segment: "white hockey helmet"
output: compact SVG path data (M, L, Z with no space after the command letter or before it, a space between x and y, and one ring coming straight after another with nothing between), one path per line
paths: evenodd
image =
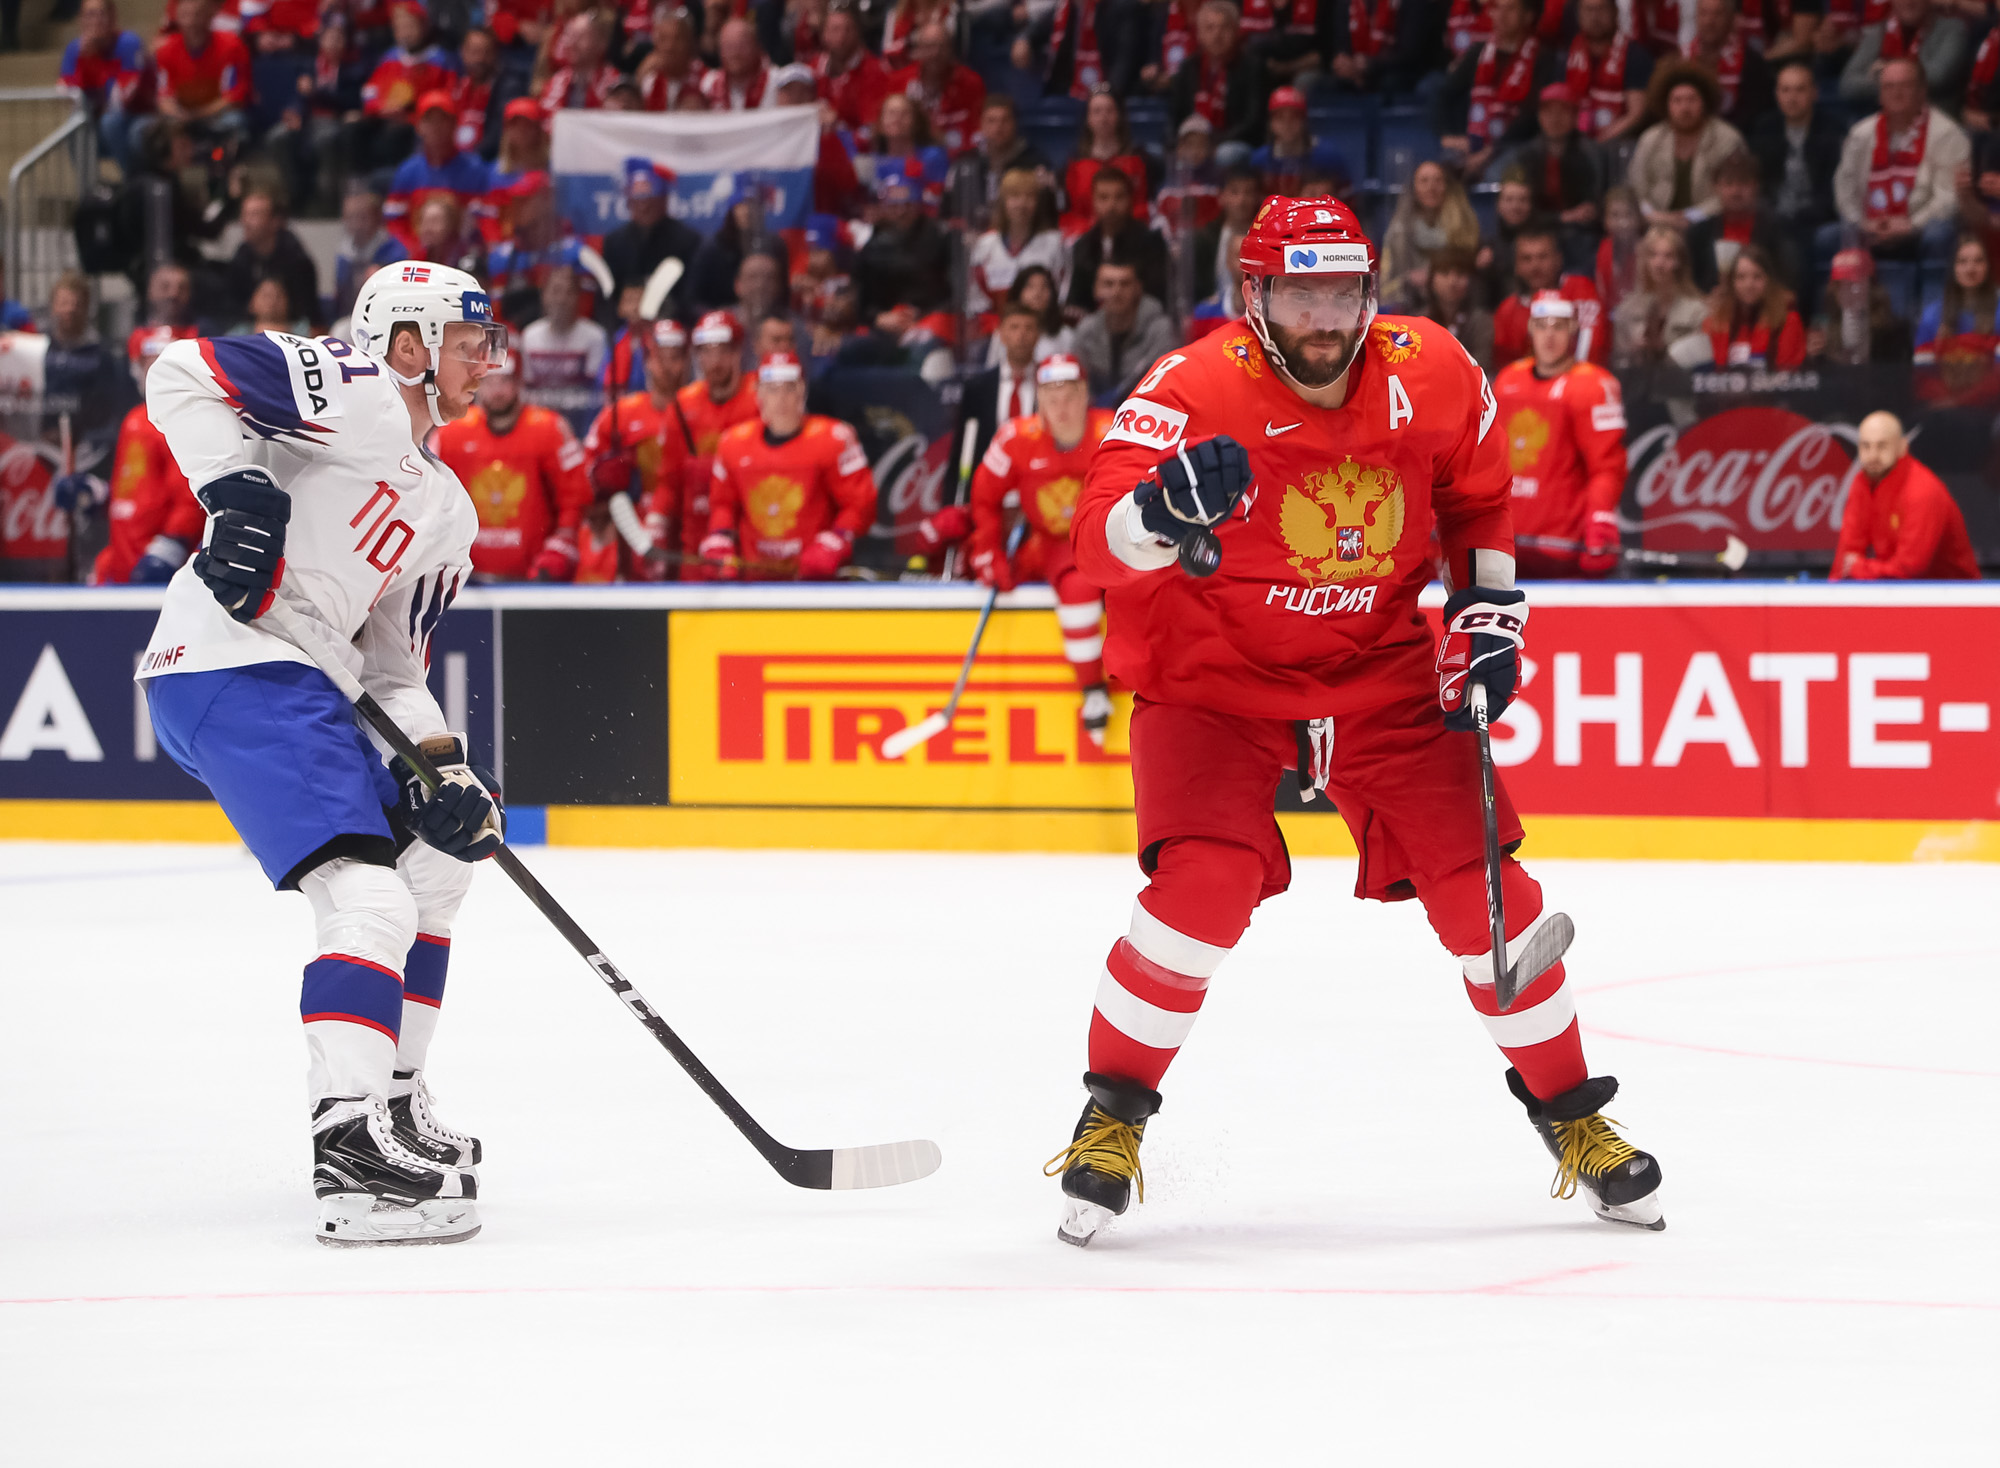
M460 269L433 263L412 261L390 264L376 271L361 287L352 314L353 343L360 352L386 364L393 327L405 321L417 327L428 356L428 368L423 375L409 378L388 368L390 376L403 386L424 386L431 419L440 427L446 422L439 411L435 376L447 326L458 322L482 327L480 351L490 367L503 365L507 350L507 330L495 322L492 302L476 278Z

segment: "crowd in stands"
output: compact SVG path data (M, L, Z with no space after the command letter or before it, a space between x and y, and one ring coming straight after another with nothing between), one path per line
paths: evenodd
M172 207L171 262L131 266L153 332L341 328L366 275L406 258L455 264L485 279L522 352L521 394L587 432L607 394L647 390L643 286L669 257L685 270L658 314L691 329L708 311L733 312L740 371L772 349L794 352L815 379L834 363L912 367L930 380L981 368L1015 383L1052 352L1074 353L1099 404L1118 399L1161 352L1241 315L1236 246L1266 196L1337 192L1363 210L1381 245L1383 307L1438 319L1491 371L1526 351L1528 298L1551 289L1578 303L1580 356L1621 369L1668 361L1790 371L1814 360L1914 362L1943 399L1985 391L2000 335L1988 239L2000 226L2000 29L1993 0L1584 0L1174 0L714 0L690 10L671 0L492 0L427 9L415 0L172 0L158 35L121 30L113 0L86 0L62 73L94 108L105 154ZM672 214L670 178L645 157L624 161L624 221L600 236L561 215L548 163L552 114L570 108L700 112L816 104L823 131L805 226L773 231L753 179L706 238ZM332 279L323 279L287 218L338 215L343 236ZM225 262L201 248L234 221L242 242Z

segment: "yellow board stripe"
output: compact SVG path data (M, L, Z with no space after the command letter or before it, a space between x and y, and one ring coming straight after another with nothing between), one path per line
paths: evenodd
M579 806L547 808L548 840L557 845L621 847L1130 853L1135 846L1130 812ZM2000 822L1764 819L1528 815L1526 857L1548 858L1769 861L2000 861ZM232 842L237 839L218 807L206 802L0 800L0 840ZM1323 815L1283 814L1278 818L1291 851L1297 856L1352 856L1355 850L1343 820Z

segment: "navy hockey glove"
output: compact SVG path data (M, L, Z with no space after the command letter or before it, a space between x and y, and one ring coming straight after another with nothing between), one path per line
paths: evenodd
M444 782L436 792L427 791L410 766L399 757L391 762L391 771L402 787L401 814L410 831L431 846L462 861L477 861L492 855L504 838L504 816L497 784L490 772L467 764L462 740L455 735L444 735L420 741L420 749L433 761Z
M1247 449L1226 435L1218 435L1190 447L1185 446L1156 466L1154 476L1135 487L1134 497L1144 529L1163 539L1177 543L1195 526L1211 526L1224 521L1244 495L1253 477Z
M263 469L243 467L202 485L196 496L212 516L207 544L194 558L193 569L232 618L247 625L268 610L282 577L286 537L291 508L290 498Z
M89 511L108 500L108 486L103 479L89 473L71 473L58 477L51 487L52 498L59 509L66 513L73 513L80 508Z
M1439 699L1447 728L1470 731L1475 727L1469 699L1470 687L1476 683L1486 687L1489 722L1498 719L1510 703L1517 685L1520 655L1529 610L1521 590L1474 587L1452 593L1444 608L1444 629L1438 652Z
M149 543L144 554L134 565L128 579L134 585L166 584L188 558L187 548L182 541L166 535L157 535Z

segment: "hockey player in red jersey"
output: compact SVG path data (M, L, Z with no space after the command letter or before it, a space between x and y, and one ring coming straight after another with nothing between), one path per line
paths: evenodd
M852 428L840 420L806 413L804 371L796 355L780 351L766 356L758 366L755 390L761 420L726 429L716 447L707 534L699 548L704 561L723 564L725 578L741 573L754 580L831 580L851 558L854 541L875 520L876 488L866 454Z
M1553 291L1542 291L1531 302L1529 329L1533 356L1507 365L1494 381L1498 418L1512 476L1512 507L1517 574L1529 577L1603 576L1618 565L1620 544L1617 509L1626 478L1625 420L1618 382L1607 370L1576 358L1577 303Z
M656 580L669 566L667 534L677 509L684 464L692 450L692 435L677 397L685 382L688 334L679 323L670 319L636 325L635 332L644 344L645 390L620 395L599 412L584 441L596 502L626 528L624 537L631 554L623 560L629 573ZM600 564L593 568L590 580L609 580ZM626 508L613 508L621 495Z
M164 435L150 422L143 399L146 378L160 351L174 338L163 334L144 336L134 332L131 347L142 400L123 419L115 448L107 514L109 539L94 561L90 577L92 584L156 584L168 581L201 542L208 517L174 460Z
M1068 354L1046 357L1036 368L1036 414L1010 420L998 429L974 477L971 494L972 537L968 562L981 583L1010 591L1018 580L1045 580L1056 592L1065 653L1084 696L1080 716L1088 735L1101 747L1112 710L1103 668L1103 593L1077 569L1069 531L1093 456L1112 424L1111 411L1089 407L1089 388L1079 361ZM1005 548L1010 508L1027 519L1029 530L1010 564Z
M1494 361L1506 362L1530 354L1528 331L1530 301L1541 292L1552 291L1576 303L1578 336L1575 354L1581 359L1602 365L1609 363L1610 333L1595 286L1587 276L1563 271L1560 238L1553 227L1531 222L1516 235L1514 266L1521 290L1505 298L1494 309Z
M592 499L581 447L559 413L522 401L519 389L519 355L508 351L505 367L490 372L483 380L476 407L437 431L436 456L458 476L472 500L480 523L471 553L474 581L572 580L577 564L576 534L580 516Z
M1583 1190L1601 1218L1661 1228L1658 1163L1623 1140L1600 1113L1617 1082L1588 1076L1562 963L1526 982L1505 1014L1496 1003L1484 882L1480 784L1469 686L1482 685L1495 718L1512 697L1528 607L1514 582L1507 465L1493 397L1479 368L1446 330L1425 319L1376 316L1376 252L1345 205L1326 198L1268 200L1239 247L1249 340L1219 333L1161 358L1122 405L1093 463L1071 534L1080 570L1109 591L1108 670L1136 692L1130 738L1141 868L1150 879L1105 966L1089 1031L1088 1101L1069 1147L1052 1161L1067 1202L1058 1237L1079 1245L1126 1208L1140 1179L1139 1148L1163 1075L1190 1031L1209 984L1261 901L1287 888L1291 867L1273 812L1273 789L1288 766L1331 797L1359 846L1358 897L1419 900L1509 1066L1505 1080L1558 1163L1557 1194ZM1546 919L1540 886L1510 856L1502 872L1510 960ZM1431 575L1433 527L1443 550L1450 592L1437 648L1416 599ZM1512 848L1523 830L1503 791L1499 838Z
M701 379L681 389L678 400L685 426L692 440L692 451L682 465L682 490L678 511L683 558L682 579L710 579L717 569L699 564L699 548L708 533L715 447L724 429L758 419L755 384L746 379L742 370L742 328L732 313L716 309L700 317L691 335Z

